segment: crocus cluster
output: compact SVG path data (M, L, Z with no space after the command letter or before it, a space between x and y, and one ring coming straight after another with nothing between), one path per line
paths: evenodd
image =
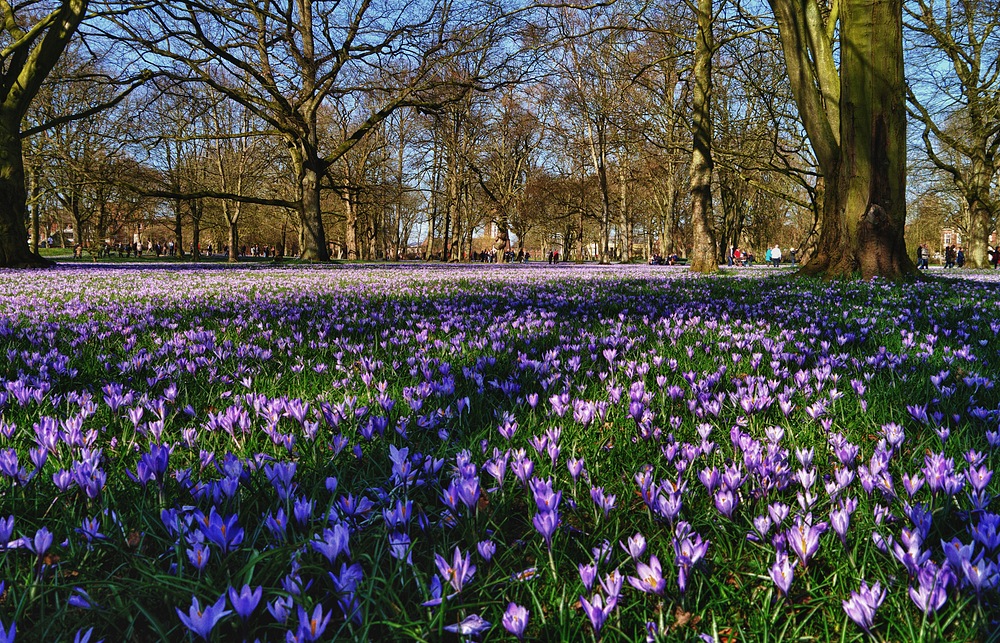
M746 269L736 277L697 278L678 268L639 266L412 266L227 269L175 266L165 269L80 267L0 277L0 583L0 641L168 639L317 641L425 638L572 640L593 634L607 641L649 640L770 627L783 615L811 614L800 635L820 639L849 619L864 635L898 641L929 623L951 640L984 639L1000 625L1000 527L994 473L1000 464L1000 295L990 274L944 284L813 284Z

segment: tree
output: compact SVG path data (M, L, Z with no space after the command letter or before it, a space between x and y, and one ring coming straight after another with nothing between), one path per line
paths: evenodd
M30 2L13 5L6 0L0 0L3 24L0 28L0 59L3 63L0 73L0 266L15 267L45 266L50 263L29 249L25 224L27 213L27 194L24 169L21 126L31 104L46 78L53 69L87 12L88 0L63 0L59 2Z
M822 222L816 253L802 269L805 274L838 277L858 274L865 279L877 276L898 280L916 275L916 268L906 251L904 233L906 213L905 172L906 117L904 99L902 28L902 0L833 0L828 8L818 0L768 0L778 23L786 65L799 113L814 150L824 183ZM839 52L832 45L839 34Z
M999 170L997 155L1000 144L1000 58L996 42L1000 25L1000 7L996 3L977 0L956 0L952 2L918 0L907 7L907 27L912 37L914 49L920 53L923 67L937 70L947 68L950 73L917 74L911 81L907 93L911 114L922 127L922 141L931 164L950 178L962 197L969 219L966 259L970 266L978 268L989 267L988 239L997 222L1000 204L993 186Z
M510 248L509 232L514 229L523 251L523 236L530 227L525 218L516 216L541 135L541 129L534 115L525 108L526 97L507 92L501 95L492 112L486 116L486 144L479 149L479 158L472 159L472 168L478 178L480 186L489 204L490 218L497 231L496 248L500 254Z
M712 195L713 160L712 155L712 118L711 111L712 89L712 58L715 48L713 33L713 19L712 0L697 0L696 12L697 24L693 78L694 85L691 123L693 142L690 173L691 214L694 243L691 260L691 269L696 272L711 273L718 271L719 261L713 224Z
M321 206L321 192L326 171L393 112L404 106L441 104L451 99L446 78L436 73L441 65L470 50L499 47L499 34L512 27L513 20L500 4L456 4L436 0L421 4L366 0L349 6L334 0L250 0L240 3L204 3L193 0L168 0L127 12L118 23L126 41L160 61L175 78L204 84L228 100L238 102L268 124L284 140L296 176L297 196L291 201L253 202L297 209L303 234L302 258L325 261L329 256ZM331 102L356 114L353 128L340 140L323 140L318 122L322 109ZM497 66L488 66L482 76L462 79L463 84L475 85L500 74ZM502 67L516 52L497 59Z

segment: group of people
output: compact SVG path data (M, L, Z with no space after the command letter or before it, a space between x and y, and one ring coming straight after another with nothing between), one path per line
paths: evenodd
M752 251L745 251L734 245L727 259L728 266L752 266L754 262L755 257ZM765 254L765 263L779 267L785 257L779 245L775 243L775 246L768 248ZM787 252L787 260L794 265L797 261L797 249L793 248Z
M680 260L679 256L675 253L671 253L665 258L658 253L655 253L650 260L650 265L676 265Z
M960 268L964 267L966 260L964 249L960 246L953 244L946 247L944 251L944 269L950 269L955 267ZM931 254L927 244L923 243L918 246L916 253L918 269L927 270L929 267L929 262ZM987 253L990 264L996 269L1000 266L1000 244L991 249L988 249Z
M501 257L504 263L522 263L530 261L530 252L525 252L522 248L516 252L512 250L504 251L501 255L496 249L479 252L472 252L470 258L473 263L496 263Z
M961 268L964 267L965 259L964 251L961 246L957 246L953 244L945 247L944 260L944 268L949 269L955 267Z

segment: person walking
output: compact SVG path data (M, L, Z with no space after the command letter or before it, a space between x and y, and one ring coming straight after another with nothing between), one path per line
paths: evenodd
M964 267L965 260L965 256L963 248L958 246L956 254L956 264L958 268Z
M771 251L771 258L773 262L775 267L780 267L782 255L782 252L779 245L777 243Z

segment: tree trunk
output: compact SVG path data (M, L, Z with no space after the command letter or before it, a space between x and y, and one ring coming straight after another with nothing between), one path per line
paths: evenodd
M712 134L711 108L712 86L712 56L714 48L712 29L712 0L698 0L698 26L693 77L694 85L692 115L693 149L690 173L691 212L693 235L693 249L690 270L702 273L713 273L719 270L719 262L712 222L712 187L713 161L711 152Z
M300 257L305 260L314 261L328 261L330 256L326 240L322 217L320 183L323 172L322 163L315 150L303 149L294 161L297 165L300 187L300 208L299 212L302 232L302 244L300 248Z
M816 254L803 269L804 273L832 278L857 275L866 280L876 276L894 280L914 277L918 271L905 249L904 230L906 213L905 190L905 169L906 121L902 47L902 0L851 0L841 3L840 136L840 157L834 173L822 168L827 179L823 213L823 225Z
M11 123L11 116L0 116L0 267L46 267L54 264L30 250L25 223L27 215L27 194L23 162L21 139L19 133L19 121Z
M355 260L361 259L361 254L359 242L357 210L352 197L350 188L343 188L339 193L345 212L345 242L347 253L347 258Z
M200 245L200 222L203 212L203 204L200 199L196 199L190 202L190 206L192 218L192 261L196 262L200 261L201 256Z
M175 251L179 259L184 257L183 243L182 210L183 201L177 198L174 202L174 229Z
M227 262L234 263L238 261L238 248L239 242L238 219L233 219L229 221L228 240L228 253ZM282 249L284 244L284 225L283 223L282 232Z
M971 268L991 268L988 251L989 247L988 240L992 231L992 218L991 213L987 205L977 192L966 197L970 218L969 234L967 235L966 262ZM987 178L986 186L990 185Z

